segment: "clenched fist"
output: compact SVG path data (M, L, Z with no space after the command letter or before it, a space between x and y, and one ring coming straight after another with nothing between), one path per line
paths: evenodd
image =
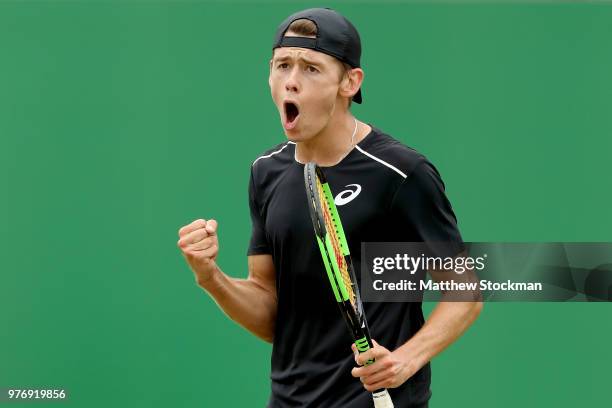
M216 260L219 248L217 236L217 222L212 219L207 221L202 219L198 219L181 228L178 233L179 237L177 244L195 275L196 281L200 286L210 279L217 270Z

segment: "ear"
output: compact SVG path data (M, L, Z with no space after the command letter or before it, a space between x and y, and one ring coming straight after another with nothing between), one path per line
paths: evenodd
M361 86L364 79L364 71L360 68L353 68L345 73L340 84L339 93L342 97L347 97L350 99L357 93Z

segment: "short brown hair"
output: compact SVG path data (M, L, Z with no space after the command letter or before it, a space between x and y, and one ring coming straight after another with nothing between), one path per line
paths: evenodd
M291 23L285 32L291 32L300 36L316 36L318 32L316 24L310 20L306 19L298 19Z

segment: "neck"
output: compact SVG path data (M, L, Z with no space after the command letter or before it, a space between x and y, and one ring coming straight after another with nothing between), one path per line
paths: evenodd
M314 162L321 166L333 166L342 160L371 130L370 126L359 121L348 112L337 119L332 119L328 125L320 132L311 138L297 143L295 157L297 161L301 163Z

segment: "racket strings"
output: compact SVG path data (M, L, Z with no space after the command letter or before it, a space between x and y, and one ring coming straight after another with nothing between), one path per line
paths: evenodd
M348 268L341 246L336 225L333 218L330 206L326 197L322 186L319 180L317 178L317 190L321 204L325 223L334 251L334 257L335 257L340 270L341 276L348 293L350 302L355 306L355 296L351 279L348 270Z

